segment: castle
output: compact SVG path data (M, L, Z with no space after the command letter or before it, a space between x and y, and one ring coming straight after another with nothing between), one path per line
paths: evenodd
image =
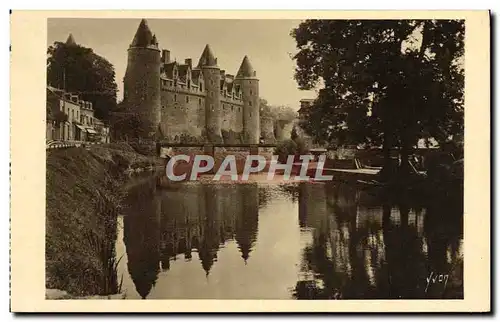
M139 116L145 137L158 137L169 142L204 141L216 143L235 143L258 144L260 140L260 115L259 80L246 55L235 77L219 67L217 60L209 45L206 45L196 66L193 65L191 58L185 59L184 64L171 60L170 50L160 50L156 37L151 31L145 19L142 19L128 50L128 62L124 80L124 104L130 111Z

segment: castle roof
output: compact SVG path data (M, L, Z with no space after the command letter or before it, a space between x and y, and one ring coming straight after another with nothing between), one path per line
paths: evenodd
M142 19L137 30L130 47L142 47L157 46L157 43L156 38L152 33L145 19Z
M192 79L198 79L200 76L202 72L200 71L202 70L195 68L197 69L193 69L192 72Z
M66 45L72 46L76 46L77 45L75 40L72 34L70 33L66 41Z
M190 66L186 64L182 64L184 65L178 65L178 70L179 78L183 81L185 82L187 79L188 70L190 69Z
M237 76L235 77L242 78L255 77L256 75L256 73L251 65L249 60L246 54L237 73Z
M176 63L175 61L170 63L164 64L164 71L167 78L172 79L174 78L174 69L176 68L177 62Z
M199 60L198 65L199 68L205 66L217 66L217 60L214 55L209 45L207 44L204 49L202 54Z

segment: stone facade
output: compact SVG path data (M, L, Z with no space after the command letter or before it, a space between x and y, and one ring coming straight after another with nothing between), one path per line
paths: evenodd
M235 77L220 68L210 46L206 45L196 66L192 64L192 59L188 58L182 63L170 60L170 50L160 50L155 36L148 27L147 23L143 18L128 51L128 63L124 83L124 103L127 108L141 117L144 136L160 138L172 142L194 142L259 143L260 137L259 100L259 82L247 56L245 56Z
M46 140L75 141L92 141L96 140L104 142L109 142L109 128L101 121L94 116L94 110L92 102L81 100L77 94L66 92L63 90L48 86L47 89L47 109ZM67 117L66 121L57 120L56 114L63 112Z

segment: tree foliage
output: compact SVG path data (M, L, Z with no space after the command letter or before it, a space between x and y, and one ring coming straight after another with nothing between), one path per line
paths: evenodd
M312 136L331 143L348 144L363 143L378 146L383 143L385 150L399 146L405 155L420 139L433 137L441 144L454 135L460 135L463 131L463 102L464 74L462 60L464 52L464 21L454 20L306 20L290 33L295 38L298 51L294 58L296 62L295 78L301 89L309 89L323 85L315 102L301 126Z
M109 111L115 108L116 104L117 89L117 85L115 81L115 73L113 65L104 58L94 53L92 49L77 45L70 45L60 42L56 42L48 48L47 69L47 81L48 85L78 94L84 100L92 102L95 109L95 116L100 119L107 122L109 119Z

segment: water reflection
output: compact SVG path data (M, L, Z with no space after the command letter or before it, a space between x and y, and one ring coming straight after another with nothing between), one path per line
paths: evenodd
M463 298L462 210L457 199L446 203L421 205L412 200L411 196L389 197L345 186L306 183L282 186L259 186L255 184L206 184L192 183L170 191L155 191L154 185L142 187L131 193L124 217L124 237L127 265L124 278L130 276L129 297L134 298L133 290L141 298L263 298L330 299L419 298ZM448 276L447 284L426 282L430 274Z

